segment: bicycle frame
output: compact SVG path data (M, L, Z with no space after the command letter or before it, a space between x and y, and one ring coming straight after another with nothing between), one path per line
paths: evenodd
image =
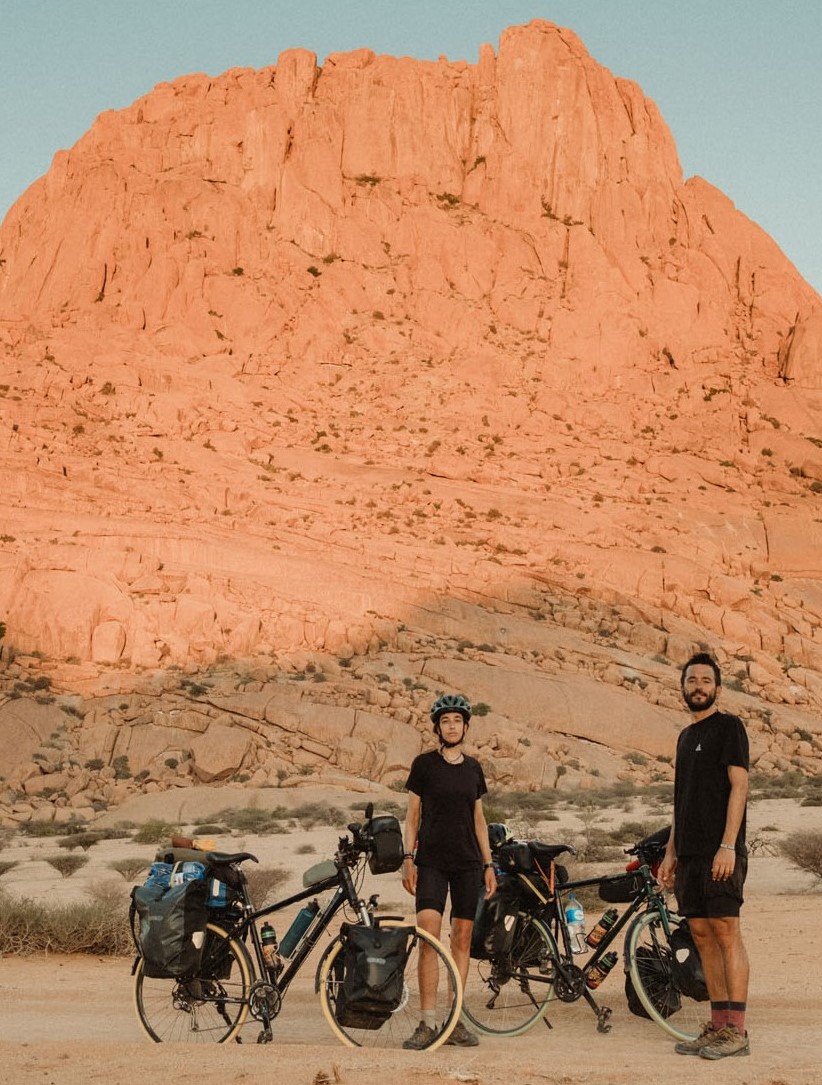
M323 933L327 930L335 915L347 904L356 910L360 922L370 926L372 921L371 914L365 903L358 897L350 869L343 859L335 859L336 873L295 894L277 901L259 910L254 910L249 899L245 883L243 887L243 919L231 925L231 933L243 940L250 934L255 953L258 975L263 978L269 976L265 963L257 922L284 909L335 888L335 892L300 939L294 953L281 973L272 984L281 993L285 992Z
M599 1006L587 984L587 978L613 944L641 913L653 910L657 912L667 937L670 937L671 929L668 919L668 909L661 892L648 866L643 864L634 872L642 877L642 886L628 906L595 948L591 949L589 958L581 966L575 963L565 910L565 898L576 889L600 886L610 881L621 879L624 875L610 875L587 878L554 885L554 899L533 913L550 928L559 949L559 957L554 962L556 973L554 987L562 1001L575 1001L582 996L596 1015L598 1031L607 1032L610 1028L607 1022L612 1010Z

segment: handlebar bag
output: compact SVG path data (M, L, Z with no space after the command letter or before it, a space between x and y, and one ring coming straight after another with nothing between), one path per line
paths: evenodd
M372 842L372 847L369 856L368 863L371 873L376 875L395 872L402 866L404 849L402 832L398 819L392 815L383 815L372 818L370 824L370 834Z

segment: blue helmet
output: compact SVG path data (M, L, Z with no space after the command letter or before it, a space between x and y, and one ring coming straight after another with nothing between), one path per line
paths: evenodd
M433 704L430 711L430 717L436 729L441 716L448 712L456 712L460 713L466 725L470 721L472 713L471 705L464 696L457 694L442 694Z

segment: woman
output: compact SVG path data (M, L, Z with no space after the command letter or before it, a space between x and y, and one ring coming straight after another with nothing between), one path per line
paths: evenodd
M439 939L447 897L450 893L451 916L450 949L464 986L467 980L472 927L481 893L488 897L497 887L481 799L488 790L480 763L462 750L471 715L471 706L463 695L444 694L435 701L430 713L440 749L419 755L412 764L406 786L409 796L404 838L403 885L416 898L416 923ZM419 970L422 1021L403 1047L414 1049L426 1048L436 1036L436 1009L437 965L430 952L421 952ZM460 1021L445 1043L462 1046L475 1046L479 1041Z

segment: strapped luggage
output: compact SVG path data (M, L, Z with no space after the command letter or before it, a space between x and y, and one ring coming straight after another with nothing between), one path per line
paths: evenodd
M337 975L335 1016L342 1026L374 1030L379 1029L399 1006L405 994L405 982L404 971L409 952L409 940L415 936L414 926L386 927L343 924L341 935L345 944L335 960L335 971Z

